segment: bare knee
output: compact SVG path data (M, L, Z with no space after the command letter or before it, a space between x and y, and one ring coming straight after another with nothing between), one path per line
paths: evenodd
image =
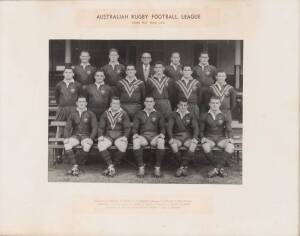
M157 148L160 149L165 149L165 140L161 138L158 138L157 141Z
M232 154L234 151L234 145L232 143L228 143L225 148L225 151L228 153Z
M116 140L114 144L119 151L124 152L126 151L127 147L127 143L119 141L120 140Z
M205 142L202 146L204 152L207 153L211 152L212 148L210 144L206 143Z
M136 150L141 148L141 143L139 139L140 138L134 138L133 141L133 149Z
M170 144L171 149L174 153L177 152L178 152L178 147L177 143L172 143L174 144Z

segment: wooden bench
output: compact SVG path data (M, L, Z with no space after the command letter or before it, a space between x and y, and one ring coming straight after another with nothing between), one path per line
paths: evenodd
M63 130L67 122L63 121L52 121L49 126L55 129L55 137L49 137L48 142L48 146L49 150L52 150L52 163L54 167L57 164L56 159L56 150L63 149L64 149L64 145L63 142L64 138L59 137L60 133L62 128ZM240 159L240 154L242 151L242 140L240 136L236 135L233 136L233 137L235 149L235 156L238 163ZM233 130L237 130L242 129L242 124L236 123L238 122L233 122L232 125ZM201 151L202 149L201 144L198 144L196 151ZM132 150L133 148L131 143L129 143L128 146L128 150ZM144 147L144 149L154 149L156 148L149 146ZM98 144L94 143L92 149L97 149L97 145ZM217 147L216 147L212 150L217 151L221 151L221 149ZM109 150L115 150L116 148L117 147L113 146L109 148L111 149ZM170 149L167 145L165 150L169 151ZM80 144L75 148L81 148ZM186 148L182 147L181 149L182 151Z

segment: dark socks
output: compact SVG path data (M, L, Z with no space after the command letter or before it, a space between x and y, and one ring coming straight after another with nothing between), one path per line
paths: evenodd
M156 152L156 165L154 165L158 167L160 166L165 154L165 150L163 149L157 149Z
M176 161L179 163L181 162L181 152L179 151L174 153L173 153Z
M79 165L84 165L86 162L88 158L88 155L89 153L82 150L79 150L76 154L75 156L76 160Z
M209 163L215 167L217 166L217 163L212 152L208 152L210 153L205 153L205 156Z
M180 165L184 166L188 166L189 162L193 159L194 153L195 152L192 152L188 150L187 150L184 155L182 159L182 164Z
M225 165L230 159L232 155L232 154L225 151L224 150L223 157L222 159L221 157L221 161L218 167L220 168L225 166Z
M144 165L143 160L143 151L140 147L140 149L134 150L133 151L134 156L137 161L139 167Z
M101 150L100 154L103 159L108 166L114 164L112 162L110 153L106 150L102 151Z
M67 150L69 151L65 151L66 156L67 156L71 163L73 165L77 164L75 157L74 151L72 150Z
M114 156L114 161L115 165L117 165L121 164L121 162L123 158L123 157L125 154L125 152L120 152L122 151L117 150Z

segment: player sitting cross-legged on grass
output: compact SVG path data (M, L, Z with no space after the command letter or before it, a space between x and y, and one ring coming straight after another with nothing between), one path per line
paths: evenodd
M180 166L175 175L178 177L187 175L188 165L190 161L193 157L198 143L199 128L197 120L192 113L188 111L188 101L182 97L179 101L177 107L179 108L170 115L167 128L167 132L170 139L169 142L171 149L174 154L176 159L180 162ZM179 148L183 146L187 149L183 155L181 155Z
M113 97L111 101L110 108L103 113L100 118L98 132L99 137L98 140L98 149L102 157L106 163L108 167L103 173L105 176L112 177L116 175L116 171L115 167L120 164L123 157L127 149L128 143L128 136L129 138L131 128L130 121L128 114L121 108L120 103L120 99L117 97ZM110 152L107 150L113 145L118 149L114 157L114 161L112 160Z
M69 115L66 125L65 132L64 147L67 155L73 165L73 167L67 173L74 176L78 176L80 171L79 169L79 165L83 164L87 161L88 154L93 144L93 140L97 134L97 120L95 114L91 111L87 110L87 103L85 97L79 97L76 103L77 107L75 111ZM73 148L81 144L82 149L78 151L75 156Z
M208 177L211 178L217 176L217 175L222 177L226 176L223 166L229 159L232 155L234 151L234 146L232 136L231 119L226 116L225 114L220 111L220 104L221 106L220 98L216 97L211 97L210 99L209 106L210 108L208 112L203 114L200 121L200 136L203 149L205 154L207 158L211 163L214 167L210 172L209 170ZM216 146L224 150L223 156L224 156L220 162L216 162L211 149Z
M153 97L146 97L144 102L145 108L142 110L138 111L134 118L133 125L133 152L136 159L139 167L137 177L144 177L145 173L145 168L143 158L143 151L142 147L149 145L156 147L156 163L154 169L154 177L161 177L161 173L160 168L165 152L165 124L163 115L159 112L154 109L155 102Z

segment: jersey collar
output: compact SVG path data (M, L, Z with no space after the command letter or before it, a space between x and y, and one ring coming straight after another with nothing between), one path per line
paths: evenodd
M180 115L181 119L186 115L190 113L188 110L184 113L181 113L179 109L177 109L176 112Z
M222 113L219 109L219 112L218 110L216 114L213 113L211 109L208 111L208 115L209 113L215 121L217 115Z
M143 111L144 110L148 117L149 117L151 113L156 111L157 110L153 108L148 114L148 112L144 107Z

